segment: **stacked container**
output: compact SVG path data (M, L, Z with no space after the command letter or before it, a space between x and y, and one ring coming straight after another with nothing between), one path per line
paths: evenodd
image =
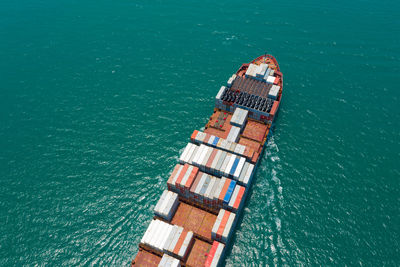
M199 170L197 167L188 164L182 165L178 164L175 168L167 182L168 189L188 198L189 196L189 190L192 185L197 174Z
M196 202L199 204L207 206L211 208L216 209L229 206L229 202L234 192L234 189L236 185L235 181L225 177L219 178L212 176L202 172L199 172L190 190L189 196L189 200Z
M181 260L185 260L192 245L194 240L193 237L193 232L184 230L184 228L176 225L174 225L171 229L167 236L164 248L164 253L166 253L171 256L172 256Z
M182 165L183 164L187 163L192 164L192 161L195 154L197 152L198 146L192 143L188 143L184 150L183 151L179 159L179 161Z
M256 71L256 76L257 80L262 80L265 75L266 72L268 68L268 64L262 63L259 67L257 73Z
M237 143L238 142L241 130L241 128L234 126L232 126L228 134L227 139L228 141Z
M237 155L201 144L196 154L193 159L193 165L197 166L201 171L209 173L219 177L224 176L232 178L238 181L242 169L246 160L244 157ZM230 147L228 149L235 151L238 144L232 142L222 141L220 146L226 147L229 143ZM243 151L241 147L238 148L239 152ZM178 173L179 169L175 172ZM170 180L174 182L174 179Z
M257 65L251 63L248 68L245 74L246 79L247 78L251 78L255 77L255 72L257 68Z
M159 264L158 263L158 267L181 267L180 262L179 260L164 253Z
M280 88L278 85L273 85L270 90L268 94L268 97L275 100L277 99Z
M226 244L228 241L234 230L234 224L236 216L235 213L228 211L222 208L219 212L218 216L213 226L211 235L212 239L223 243Z
M273 76L268 76L266 80L267 83L269 83L273 84L275 80L275 77Z
M200 131L195 130L192 135L191 138L192 141L199 144L205 144L209 146L217 148L245 157L250 161L252 157L254 152L251 148L248 148L242 144L236 143L233 146L233 142L231 142L223 138L221 138L211 135L205 133ZM191 160L191 162L194 156L194 154L193 153ZM209 140L206 142L202 142L206 140Z
M172 218L175 213L179 203L178 195L177 194L167 190L164 190L161 196L154 209L154 213L158 216L170 222Z
M227 209L233 212L237 213L237 211L241 208L245 194L246 188L242 186L238 185L236 185L231 198L228 204L228 205Z
M164 252L164 248L169 245L168 240L168 238L173 229L173 226L169 224L159 220L152 220L144 235L141 240L140 244L146 247L154 252L159 255L163 253Z
M214 241L212 246L208 254L205 262L204 267L216 267L220 264L221 260L223 257L224 253L225 245L219 242L215 241Z
M248 110L247 110L237 107L234 112L232 117L229 123L242 129L243 130L247 121L248 114Z
M215 101L215 107L221 109L223 109L223 102L221 98L221 97L226 89L228 89L224 86L221 86L220 90L219 91L216 96Z
M264 82L265 81L267 80L269 76L272 76L271 71L273 70L269 68L267 68L266 72L263 78Z
M253 164L246 162L245 162L239 176L238 182L243 185L247 187L248 184L252 184L251 183L254 173L254 164Z
M234 74L228 79L227 83L227 87L230 88L232 85L237 76L238 75Z

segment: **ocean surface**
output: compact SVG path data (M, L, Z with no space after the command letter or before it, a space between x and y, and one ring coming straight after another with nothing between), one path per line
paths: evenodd
M264 153L233 241L227 252L225 266L400 266L400 1L393 1L227 1L150 1L23 0L0 2L0 265L57 266L127 266L136 254L139 241L152 217L152 210L165 187L167 178L194 129L201 129L211 114L215 96L219 88L241 65L266 52L276 57L284 74L284 96L273 137Z

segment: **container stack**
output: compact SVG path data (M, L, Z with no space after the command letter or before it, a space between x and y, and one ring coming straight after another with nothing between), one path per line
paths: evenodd
M198 167L201 171L206 172L219 177L224 176L232 178L238 180L245 162L247 161L244 157L223 151L220 149L214 148L201 144L196 154L193 158L192 164ZM231 142L234 146L230 148L236 150L236 144ZM176 172L176 176L178 175L179 169ZM175 168L173 173L175 175ZM171 180L173 183L174 179ZM169 189L173 191L175 190Z
M168 240L167 240L170 234L173 229L173 226L169 224L162 221L155 219L157 220L152 220L144 235L141 240L140 244L150 250L157 254L162 254L164 251L165 246L168 245Z
M273 76L268 76L266 80L267 83L269 83L273 84L275 80L275 77Z
M228 141L236 143L238 142L240 136L241 128L234 126L232 126L228 134L227 139Z
M224 207L228 207L236 185L236 181L230 179L225 177L219 178L213 176L202 172L199 172L190 190L189 196L189 200L197 203L203 205L210 207L214 209L218 209Z
M220 109L224 109L223 101L222 98L221 98L224 93L224 92L228 90L228 88L224 86L221 86L221 87L216 96L215 101L215 107Z
M280 88L278 85L273 85L271 88L271 89L268 94L268 97L275 100L277 99Z
M197 152L198 146L192 143L188 143L184 150L183 151L179 159L179 161L182 165L183 164L187 163L192 164L192 161L195 154Z
M158 267L181 267L180 261L177 259L166 254L163 254L163 255L159 264L158 263Z
M192 185L197 174L199 170L197 167L190 165L186 163L185 165L177 164L174 169L170 177L167 182L168 189L179 194L188 198L189 196L189 190Z
M266 81L269 76L272 76L271 71L273 70L271 68L267 68L267 69L263 78L264 81Z
M237 213L240 208L241 208L245 193L246 188L242 186L238 185L236 185L231 198L228 204L228 205L227 209L233 212Z
M246 187L247 187L249 183L250 185L254 174L253 169L254 171L254 164L253 164L246 162L245 162L243 166L242 170L239 176L238 182Z
M228 211L222 208L219 212L218 216L213 226L211 235L213 240L215 240L221 242L225 244L227 243L234 229L234 224L236 216L235 213Z
M216 267L219 265L220 261L223 257L224 253L225 245L219 242L215 241L214 241L212 246L208 254L205 262L204 267Z
M248 78L254 78L256 75L255 74L257 67L257 65L251 63L248 68L245 74L245 77Z
M245 157L250 160L251 160L252 157L254 152L253 149L247 147L241 144L232 142L227 140L223 138L221 138L196 130L192 134L191 138L192 142L198 143L199 144L203 144L229 152ZM206 141L208 142L203 142Z
M268 64L263 63L261 64L260 64L257 70L256 74L256 78L257 80L261 80L263 79L268 68Z
M231 124L238 127L242 130L243 130L246 124L248 115L248 110L247 110L237 107L234 112L232 117L230 121L230 125Z
M161 196L154 209L154 213L158 216L170 222L172 218L175 213L179 203L178 195L177 194L167 190L164 190Z
M176 225L172 226L171 225L171 229L167 236L164 248L164 252L173 257L177 258L181 260L185 260L187 255L194 240L193 237L193 232L184 230L184 228Z
M237 76L238 75L234 74L228 79L227 83L227 87L230 88L235 80Z

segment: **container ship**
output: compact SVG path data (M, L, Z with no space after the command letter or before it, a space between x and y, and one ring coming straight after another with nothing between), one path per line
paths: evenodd
M138 253L131 263L131 266L220 266L224 264L224 255L231 240L251 186L254 174L271 133L271 129L278 112L282 96L283 76L274 57L266 54L255 59L251 62L243 65L228 79L226 84L221 86L215 98L214 110L203 130L194 130L181 154L167 181L167 189L164 190L154 208L154 216L140 241Z

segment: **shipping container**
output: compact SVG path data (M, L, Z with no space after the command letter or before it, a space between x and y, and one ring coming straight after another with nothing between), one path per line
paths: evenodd
M163 254L163 255L159 264L158 263L158 267L180 267L181 265L179 259L177 259L166 254Z

